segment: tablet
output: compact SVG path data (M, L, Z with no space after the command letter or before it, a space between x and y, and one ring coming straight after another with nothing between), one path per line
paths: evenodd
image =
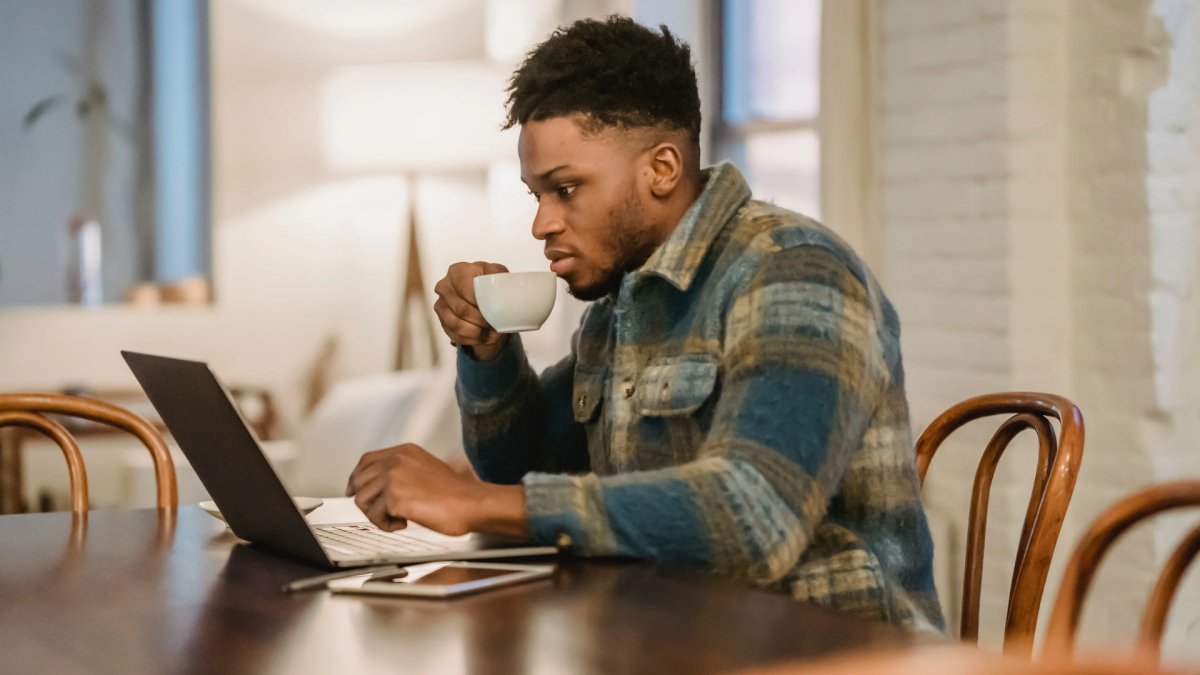
M329 582L327 587L334 593L385 595L434 598L447 598L549 577L555 570L555 565L526 565L522 564L451 561L411 565L398 572L359 575Z

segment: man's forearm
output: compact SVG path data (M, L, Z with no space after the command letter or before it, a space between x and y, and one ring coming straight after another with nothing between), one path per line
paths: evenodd
M537 414L536 376L528 366L519 336L507 338L499 355L491 360L479 360L462 348L458 358L458 378L456 392L462 420L464 448L477 474L485 480L493 483L516 484L527 471L537 467L529 455L538 442L537 425L531 423Z

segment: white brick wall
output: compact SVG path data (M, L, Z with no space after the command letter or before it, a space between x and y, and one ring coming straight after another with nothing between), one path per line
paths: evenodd
M879 179L886 285L901 314L914 424L919 431L937 413L964 397L990 391L1039 388L1075 399L1084 411L1088 433L1083 468L1043 605L1043 620L1050 610L1062 566L1087 522L1114 499L1152 481L1200 471L1200 146L1200 0L880 0ZM1184 523L1200 521L1200 514L1136 532L1112 551L1084 617L1084 643L1112 645L1111 637L1131 642L1150 581ZM998 645L1016 536L1027 498L1031 449L1027 440L998 473L990 523L982 624L985 644ZM946 512L964 514L979 446L994 427L968 431L933 462L926 493L929 504ZM1169 652L1200 658L1200 590L1177 607L1168 641Z
M1007 31L1003 19L976 3L891 0L880 3L880 203L888 291L902 315L909 393L914 419L920 427L952 402L983 391L1006 389L1010 363L1007 334L1010 201L1007 192L1007 159L1004 141L1007 131ZM932 465L927 494L931 506L946 514L962 513L967 503L975 462L960 450L961 443L948 445ZM941 588L944 604L957 608L958 588ZM964 435L977 443L984 440L970 430ZM997 614L986 597L986 615ZM972 41L984 46L979 49L967 47ZM1004 557L1015 554L1009 546Z
M1155 360L1155 395L1160 415L1147 425L1144 434L1159 479L1167 479L1183 475L1200 476L1200 238L1200 4L1192 0L1154 0L1154 10L1161 17L1170 47L1164 62L1168 65L1165 84L1149 96L1147 145L1149 164L1146 180L1150 217L1152 287L1151 298L1152 336ZM1169 651L1197 653L1200 629L1200 575L1193 571L1185 581L1165 641ZM1197 519L1193 513L1191 518L1165 518L1155 530L1156 550L1166 552Z

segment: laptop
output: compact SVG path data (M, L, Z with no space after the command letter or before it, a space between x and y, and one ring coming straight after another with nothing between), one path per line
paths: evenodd
M403 530L387 533L368 522L310 525L295 505L227 391L206 363L125 351L121 354L236 536L268 550L321 566L335 568L452 560L487 559L557 554L558 549L500 536L475 534L457 537L444 535L411 523Z

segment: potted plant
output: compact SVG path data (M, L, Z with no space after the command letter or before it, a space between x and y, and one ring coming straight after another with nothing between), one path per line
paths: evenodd
M102 272L100 263L102 234L100 225L105 213L103 182L110 155L110 134L114 133L128 140L133 138L131 125L112 110L107 89L93 69L85 68L80 59L70 54L60 54L59 61L79 85L75 92L53 94L35 102L24 115L22 125L25 132L31 132L39 121L56 110L65 108L71 112L84 128L84 145L80 167L79 194L75 212L68 221L71 246L71 261L68 276L68 297L71 302L89 305L99 304L102 300Z

